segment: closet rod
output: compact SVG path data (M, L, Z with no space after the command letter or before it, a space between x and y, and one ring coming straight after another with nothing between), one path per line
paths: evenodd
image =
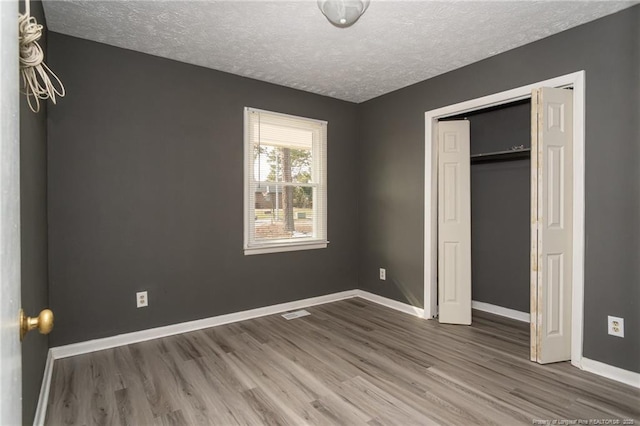
M531 148L523 148L525 149L510 150L500 151L488 153L474 154L470 156L472 163L494 161L505 161L513 159L528 158L530 155Z

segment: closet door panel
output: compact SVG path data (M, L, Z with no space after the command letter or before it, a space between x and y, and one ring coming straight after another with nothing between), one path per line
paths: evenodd
M563 89L542 88L534 91L532 98L532 176L534 183L535 202L532 211L534 227L532 274L532 348L531 359L540 363L548 363L569 360L571 356L571 309L572 275L571 263L572 253L572 139L572 91Z
M470 207L470 148L469 121L443 121L438 124L439 143L438 156L438 283L439 321L445 323L471 325L471 248Z

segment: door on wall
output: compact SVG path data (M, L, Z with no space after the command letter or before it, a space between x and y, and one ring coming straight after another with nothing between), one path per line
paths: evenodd
M531 280L530 284L531 340L531 360L540 363L571 360L572 249L573 185L573 95L571 90L552 88L538 88L532 94L531 140ZM439 121L438 126L438 302L440 323L471 324L470 191L470 139L468 121L455 121Z
M19 103L18 30L17 26L18 2L8 2L0 1L0 87L0 153L0 204L1 208L0 217L0 379L0 425L22 424L21 391L21 352L18 323L20 304L20 216L19 135Z
M571 320L572 276L573 159L572 154L573 131L572 90L552 88L539 88L532 91L532 146L531 150L532 190L531 313L531 360L543 364L571 359Z
M470 196L470 126L467 120L439 122L438 126L438 288L439 322L444 323L470 325L471 321L471 219Z

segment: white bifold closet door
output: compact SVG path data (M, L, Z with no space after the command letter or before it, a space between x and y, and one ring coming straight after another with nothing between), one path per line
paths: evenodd
M550 88L533 89L532 98L532 146L531 150L532 182L532 233L531 280L531 360L541 364L569 360L571 355L572 248L573 163L572 152L573 130L572 90Z
M442 323L471 325L471 227L470 194L470 128L468 120L444 121L438 123L438 290L439 320Z

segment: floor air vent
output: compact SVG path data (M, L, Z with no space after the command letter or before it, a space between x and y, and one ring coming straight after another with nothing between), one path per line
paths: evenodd
M289 312L281 315L286 319L289 320L305 316L310 315L310 313L303 309L297 311Z

